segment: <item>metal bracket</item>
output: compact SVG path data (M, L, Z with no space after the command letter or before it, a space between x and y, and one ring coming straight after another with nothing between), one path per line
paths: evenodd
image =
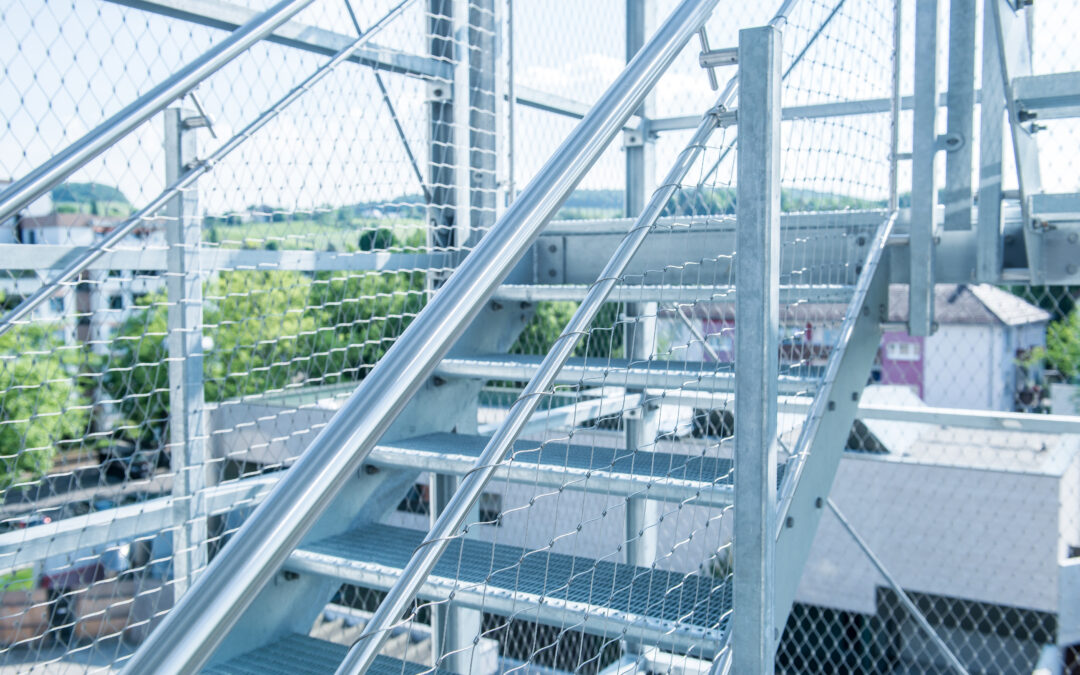
M701 53L699 57L699 63L706 69L711 89L716 92L719 88L719 84L715 69L716 65L726 65L728 64L716 63L710 65L706 63L706 55L712 54L707 34L706 29L703 25L698 33L701 46ZM724 52L735 51L735 59L733 62L737 63L737 49L735 50L719 50Z
M453 93L451 84L443 82L429 82L427 84L427 92L426 101L430 103L444 103L452 100Z
M939 151L953 152L962 149L966 144L966 140L963 135L956 133L939 134L936 139L936 150Z
M646 138L645 140L646 133L639 129L623 130L623 142L622 147L624 148L644 147Z

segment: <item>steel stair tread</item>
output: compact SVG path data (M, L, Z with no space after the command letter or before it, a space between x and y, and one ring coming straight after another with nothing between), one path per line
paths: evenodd
M610 386L642 389L647 388L663 388L702 391L732 391L734 386L734 364L702 361L631 360L597 357L575 357L569 359L556 378L557 384L579 384L586 387ZM436 368L435 374L445 378L467 378L491 380L528 381L538 370L544 355L504 354L475 355L444 358ZM818 378L780 375L778 379L778 392L785 395L808 394L816 390Z
M661 285L653 284L638 285L622 284L615 286L608 297L607 302L637 302L652 301L683 304L734 302L736 287L725 285L699 285L674 283ZM582 301L592 285L586 284L504 284L495 291L493 299L512 302L569 301ZM815 284L811 285L784 285L780 287L780 302L848 303L854 292L854 286L838 284Z
M458 538L451 542L419 594L426 600L453 599L463 605L481 608L487 612L558 625L575 625L593 633L648 638L689 650L708 649L707 644L718 644L731 606L730 590L723 580L698 574L685 574L508 545ZM425 531L372 523L357 529L301 546L291 556L286 566L296 571L320 574L363 586L384 589L394 583L425 536Z
M619 449L560 443L541 444L537 441L518 440L500 473L512 481L558 486L565 485L579 489L611 487L613 483L622 485L633 491L649 491L650 498L680 500L708 497L709 491L724 492L721 503L729 503L733 464L730 459L705 456ZM367 460L377 466L411 468L461 475L470 472L489 439L484 436L447 433L436 433L377 445Z
M205 675L333 675L349 650L346 646L298 634L289 634L280 639L235 657L223 663L202 670ZM432 671L429 667L384 656L379 656L368 671L368 675L416 675Z

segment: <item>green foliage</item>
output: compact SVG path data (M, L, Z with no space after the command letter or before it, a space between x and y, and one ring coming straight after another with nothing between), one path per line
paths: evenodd
M76 182L61 183L51 191L52 202L61 202L91 204L95 202L114 202L126 205L131 204L121 191L115 187L93 182L80 183Z
M511 353L528 354L545 354L560 335L578 307L578 303L567 301L539 302L535 314L526 326L511 349ZM602 307L592 325L588 334L581 337L574 351L574 356L615 357L622 356L624 340L623 326L618 322L620 306L609 302Z
M204 358L205 398L212 402L282 390L293 384L322 384L362 379L422 308L425 297L425 277L419 273L379 274L320 273L314 276L292 271L237 271L220 273L205 285L204 334L214 342ZM104 384L111 397L120 402L128 438L154 444L165 438L169 404L168 381L167 308L163 294L142 299L143 309L134 313L120 329Z
M1047 343L1046 348L1036 348L1025 362L1030 363L1046 360L1047 366L1058 371L1069 381L1075 381L1080 380L1080 309L1074 309L1066 318L1050 323L1047 330Z
M65 349L62 340L56 335L58 325L30 325L17 328L0 337L0 427L0 487L6 487L21 476L40 477L50 469L61 444L84 435L88 427L90 412L78 378L80 350Z
M392 229L384 227L378 227L373 229L365 229L361 234L359 238L358 245L360 251L366 251L385 250L392 247L395 242L395 237Z

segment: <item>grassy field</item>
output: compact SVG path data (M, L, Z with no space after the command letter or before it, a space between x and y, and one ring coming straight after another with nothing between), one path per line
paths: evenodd
M356 220L346 223L327 223L314 220L303 220L280 222L254 222L238 224L212 224L206 228L204 236L207 242L215 243L224 248L263 248L287 250L340 251L361 251L361 238L379 230L390 230L394 233L395 247L417 248L422 247L425 241L424 222L418 219L386 219L382 220Z
M34 572L32 567L28 567L5 575L0 575L0 592L33 590L35 585Z

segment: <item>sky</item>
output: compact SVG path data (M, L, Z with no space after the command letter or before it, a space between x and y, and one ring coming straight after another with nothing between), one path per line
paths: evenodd
M96 0L16 0L0 4L0 61L4 69L0 100L0 178L20 177L225 36L222 32ZM345 64L247 143L200 184L200 197L206 210L219 212L259 203L301 209L374 200L420 191L370 69ZM622 0L517 0L513 3L515 83L589 103L619 74L625 58ZM891 1L869 0L847 3L784 86L785 105L889 95ZM873 198L882 195L887 168L887 118L866 116L785 124L784 180L787 185ZM206 155L320 65L326 58L263 43L200 86L196 93L214 121L218 140L200 130L201 154ZM71 179L117 185L137 206L164 188L163 124L158 115ZM1035 10L1036 72L1080 70L1080 51L1073 39L1080 25L1080 10L1065 0L1043 0ZM515 114L514 165L518 188L535 173L571 129L575 121L518 107ZM655 116L699 115L715 97L696 62L696 40L686 49L661 82L651 105ZM1054 121L1040 136L1044 181L1052 191L1079 189L1076 149L1080 127L1070 121ZM385 73L382 78L412 148L423 162L426 156L426 87L415 79ZM767 22L774 3L721 2L708 28L713 46L736 44L738 28ZM804 0L784 32L786 64L830 11L837 0ZM378 36L377 43L417 53L424 51L422 2ZM343 33L352 29L341 0L316 0L297 20ZM581 186L618 189L622 182L622 154L617 138ZM690 133L666 133L657 144L657 174L662 175ZM903 90L911 88L912 2L906 2ZM353 0L362 24L371 24L394 3ZM669 12L674 0L658 0L657 18ZM712 182L731 183L731 165ZM253 8L270 4L265 0L246 0ZM911 117L906 115L901 125L906 137ZM943 12L941 33L947 34L947 12ZM944 88L945 58L942 54L940 79ZM734 73L730 68L720 72L721 82ZM901 190L910 177L902 170Z

